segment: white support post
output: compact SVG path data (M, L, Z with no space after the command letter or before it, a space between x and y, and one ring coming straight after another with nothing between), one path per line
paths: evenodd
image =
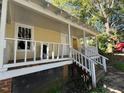
M87 67L87 60L88 59L84 58L84 62L86 67Z
M64 45L62 43L61 47L62 45L62 54L61 58L65 57L64 56Z
M84 47L84 52L86 56L86 48L85 50L86 46L86 42L85 33L86 35L85 31L83 31L83 35Z
M103 65L105 72L107 72L106 60L104 57L102 57Z
M81 64L80 55L79 53L78 55L78 59L80 64Z
M72 49L71 36L71 27L69 23L68 25L68 37L69 49L69 56L72 57L71 49Z
M92 82L93 88L96 88L96 78L95 67L95 63L93 62L91 62L91 68L92 78Z
M7 17L7 8L8 0L2 0L2 5L1 16L0 29L0 68L2 68L4 63L4 55L5 41L4 39L5 37L6 23Z
M83 56L81 56L81 64L83 68Z
M76 58L75 58L77 62L78 57L77 54L77 53L76 51L75 54Z

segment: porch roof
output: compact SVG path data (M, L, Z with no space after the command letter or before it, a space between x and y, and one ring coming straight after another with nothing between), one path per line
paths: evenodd
M100 33L94 30L94 29L89 26L88 26L83 23L77 18L71 15L65 11L55 6L48 2L45 1L47 0L42 0L44 2L41 2L41 0L13 0L14 1L18 4L24 7L32 9L34 11L44 14L44 15L52 18L65 23L68 24L69 24L74 27L87 32L94 35L98 35Z

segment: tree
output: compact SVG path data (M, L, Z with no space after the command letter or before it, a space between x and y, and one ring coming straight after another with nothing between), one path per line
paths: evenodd
M52 0L53 4L55 4L57 6L70 12L75 16L80 18L81 20L87 24L88 24L92 26L97 27L95 28L99 31L104 31L104 30L108 33L114 28L118 30L123 30L124 28L123 21L124 23L124 0Z
M100 34L98 38L99 42L99 48L104 52L110 52L110 49L112 53L112 49L117 42L124 40L123 35L124 37L124 0L53 0L53 4L61 8L66 10L73 15L79 18L85 23L95 27L97 31L100 31L104 33Z

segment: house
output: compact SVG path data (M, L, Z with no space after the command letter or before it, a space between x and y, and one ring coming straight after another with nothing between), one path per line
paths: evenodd
M2 80L6 81L8 79L21 76L24 75L42 71L59 67L72 64L74 62L79 66L86 70L91 75L92 79L92 83L95 88L96 86L96 76L95 69L96 65L98 65L102 66L106 73L106 62L107 58L103 56L98 53L97 44L97 36L99 33L84 24L79 20L65 11L58 8L49 3L44 0L0 0L1 13L0 30L0 64L0 78L1 82ZM89 36L92 36L96 38L96 41L95 46L92 46L88 45L87 40ZM81 37L83 41L81 45L80 41Z

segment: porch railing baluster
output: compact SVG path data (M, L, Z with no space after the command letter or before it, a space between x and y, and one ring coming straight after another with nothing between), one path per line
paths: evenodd
M52 44L52 59L56 58L55 57L55 51L54 50L55 44Z
M47 44L47 59L49 59L49 46L50 46L48 42Z
M23 42L25 42L25 57L24 61L27 62L27 40Z
M17 40L16 38L14 45L14 63L16 63L17 50Z
M62 48L62 55L61 55L63 59L64 51L64 45L61 44Z
M60 51L60 46L61 45L57 44L58 45L58 49L57 53L58 51L57 59L59 59Z
M36 60L36 42L34 40L34 63Z
M40 58L42 61L43 57L43 43L39 43L41 44L40 54Z
M30 65L41 63L43 62L44 63L45 61L49 62L61 60L70 60L70 56L67 58L62 57L66 54L68 53L64 52L64 48L66 48L63 46L68 46L68 44L57 43L53 42L45 42L41 41L25 40L21 39L9 38L5 38L5 39L9 45L8 46L10 47L7 47L7 53L9 55L9 59L8 57L7 61L11 61L11 60L14 62L12 63L6 63L3 65L9 68L14 67L16 67ZM11 41L14 41L14 45L13 52L12 52L11 53L11 54L13 53L13 57L14 55L13 59L11 59L12 57L8 52L8 51L12 51L13 50L9 50L12 48L11 45L12 47L11 43L12 45ZM22 47L18 47L18 43L19 41L24 42L24 49L19 49L19 50L17 49ZM53 44L53 49L52 51L51 49L52 46L49 45ZM52 60L48 58L50 57L54 58ZM51 53L48 52L51 52L51 50L53 53L51 57ZM24 57L18 55L21 55L24 54ZM43 55L43 51L45 54L44 56ZM29 42L30 44L32 46L29 46ZM46 47L42 46L45 45L46 45ZM47 49L44 51L43 50L43 49ZM45 55L45 60L44 58L43 58ZM38 47L40 46L41 48ZM57 48L58 45L58 50ZM39 53L39 57L38 55ZM61 55L61 59L60 57ZM8 42L9 41L11 42ZM24 61L21 61L22 60ZM27 62L28 61L30 62Z

